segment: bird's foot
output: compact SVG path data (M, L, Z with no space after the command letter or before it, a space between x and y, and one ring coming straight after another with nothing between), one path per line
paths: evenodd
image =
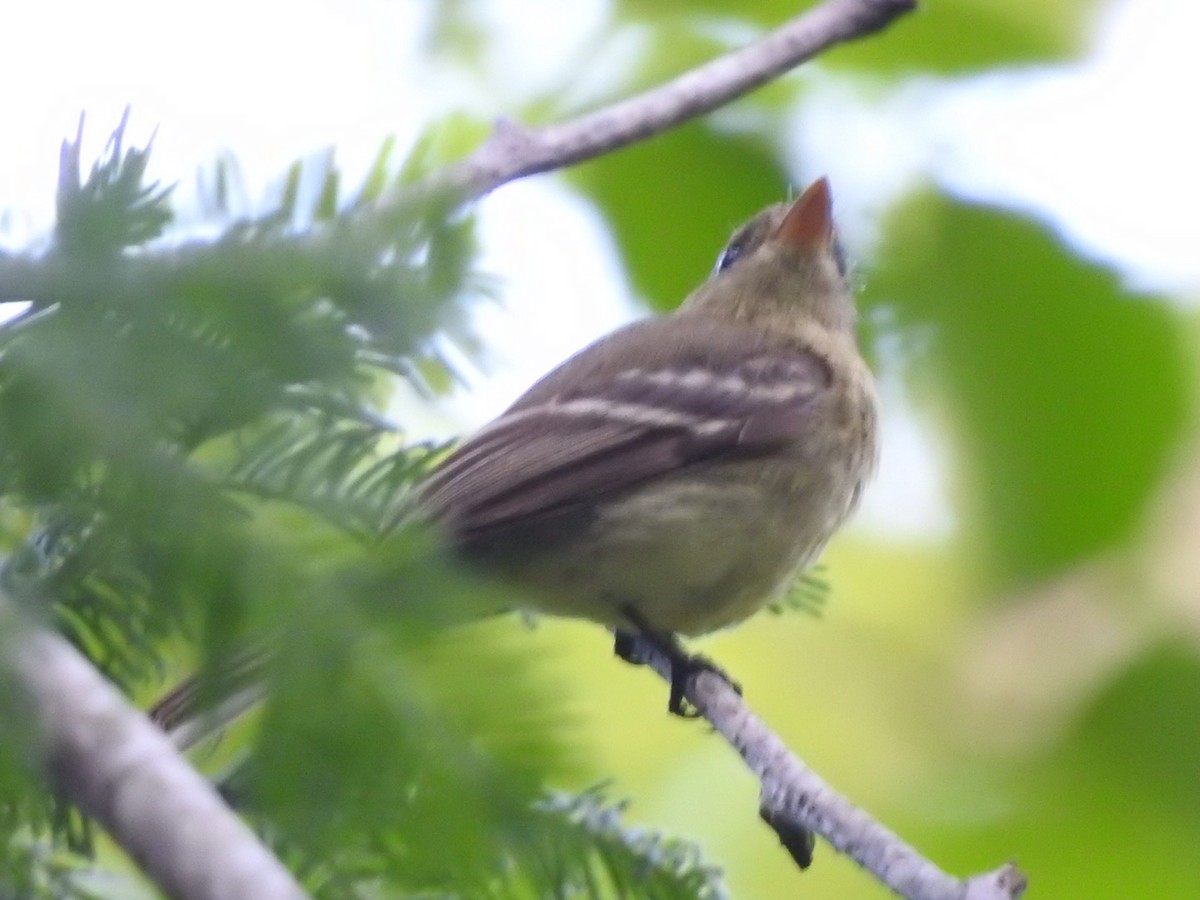
M670 691L668 705L669 713L685 718L697 718L700 712L686 701L685 693L689 682L699 671L708 671L718 676L740 695L742 691L740 685L715 663L705 657L688 653L673 633L657 631L646 626L640 617L627 610L625 615L636 625L636 630L617 628L615 634L614 651L618 657L634 665L648 665L655 654L665 657L670 663Z

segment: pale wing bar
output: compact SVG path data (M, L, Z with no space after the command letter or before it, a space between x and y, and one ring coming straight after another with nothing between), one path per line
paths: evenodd
M508 525L518 525L591 503L604 496L686 467L733 455L750 455L802 438L814 402L830 384L830 373L824 361L811 353L770 353L741 360L723 369L698 365L652 369L630 369L534 406L514 409L484 429L450 456L423 487L423 501L428 511L464 540Z

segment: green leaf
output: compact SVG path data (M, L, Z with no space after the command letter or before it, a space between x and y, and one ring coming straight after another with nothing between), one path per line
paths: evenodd
M945 73L970 72L998 66L1065 60L1080 54L1089 31L1087 27L1100 5L1094 0L1061 0L1051 3L1029 0L995 3L978 0L941 0L923 3L913 12L901 17L884 33L840 46L820 59L831 67L847 67L874 73L893 73L898 70Z
M1152 897L1156 900L1190 900L1200 895L1200 871L1193 854L1200 828L1200 775L1195 764L1195 749L1200 738L1200 660L1193 645L1174 641L1151 647L1112 677L1077 716L1075 725L1045 748L1040 758L1021 757L1008 781L1023 788L1003 815L979 829L956 827L946 846L961 842L961 849L946 860L969 868L983 847L1001 847L1018 858L1024 870L1031 873L1037 892L1046 896ZM1130 603L1153 603L1150 596L1139 596Z
M900 211L889 225L888 243L867 283L866 304L893 308L909 350L907 362L911 375L928 386L926 403L944 408L939 417L960 444L964 487L977 505L966 508L968 526L985 534L1000 576L1020 580L1041 578L1126 540L1137 526L1182 433L1190 406L1189 372L1181 323L1168 306L1154 298L1123 293L1114 275L1074 258L1039 226L1004 213L927 196Z
M1029 0L995 3L984 0L942 0L921 3L916 10L901 16L885 32L841 45L820 56L820 65L883 73L915 69L945 73L977 70L998 65L1059 60L1079 53L1087 26L1099 5L1095 0L1064 0L1052 3ZM661 34L650 46L671 48L681 28L706 16L711 22L744 20L766 31L805 11L784 0L750 0L734 4L724 0L623 0L618 7L620 18L658 26Z
M1124 779L1130 770L1138 773L1139 794L1162 805L1165 814L1184 817L1200 830L1200 768L1195 763L1195 748L1200 746L1200 654L1191 642L1173 642L1152 649L1116 675L1085 712L1072 739L1078 750L1087 754L1095 765L1106 767L1115 783Z

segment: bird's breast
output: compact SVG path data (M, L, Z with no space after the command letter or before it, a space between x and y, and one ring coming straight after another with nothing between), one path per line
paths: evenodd
M711 632L745 619L779 594L798 572L812 563L855 506L874 457L856 450L848 432L840 448L835 437L822 453L812 446L797 446L772 459L748 459L719 462L648 485L597 507L590 522L571 536L573 552L548 554L540 558L538 579L555 601L548 610L562 615L564 602L574 605L574 614L613 625L625 624L620 609L631 605L650 626L691 636Z

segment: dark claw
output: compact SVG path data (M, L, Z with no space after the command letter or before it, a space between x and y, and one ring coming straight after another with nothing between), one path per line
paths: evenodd
M807 829L793 822L774 819L766 808L760 808L760 818L775 831L784 847L789 853L801 870L807 869L812 864L815 845L815 835Z
M684 664L685 660L672 660L671 678L668 705L668 713L687 719L697 718L699 714L698 710L686 705L685 695L686 685L692 673L690 666Z
M719 677L740 696L742 695L741 685L730 677L723 669L704 656L682 654L676 658L672 657L672 675L668 711L683 718L697 718L699 712L686 706L684 694L688 683L695 675L702 671L707 671Z

